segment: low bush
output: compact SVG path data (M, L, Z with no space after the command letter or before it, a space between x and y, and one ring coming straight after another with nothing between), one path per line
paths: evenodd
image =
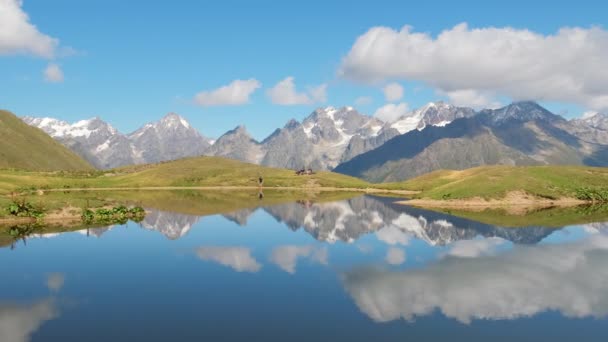
M141 222L145 217L145 210L140 207L127 208L126 206L119 206L112 208L101 208L94 210L88 209L84 209L81 217L84 223L107 223L109 224L114 223L122 224L126 223L129 219L136 222Z
M583 187L576 190L576 198L582 200L596 202L608 202L608 189L605 188L603 189Z
M44 208L32 204L24 199L20 200L13 200L5 209L10 215L18 217L30 217L40 219L44 216Z

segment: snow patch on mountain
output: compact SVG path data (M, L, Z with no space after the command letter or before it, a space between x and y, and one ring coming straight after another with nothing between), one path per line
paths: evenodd
M465 107L458 107L442 102L431 102L424 106L402 116L395 121L390 123L390 127L397 129L401 135L411 131L424 129L427 125L444 127L456 119L464 117L469 117L475 115L475 111L473 109Z

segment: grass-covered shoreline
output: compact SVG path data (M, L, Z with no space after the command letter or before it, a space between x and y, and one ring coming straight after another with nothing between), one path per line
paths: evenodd
M69 206L81 208L87 206L98 208L115 203L100 203L99 196L87 200L95 203L81 202L86 195L74 195L78 192L161 190L165 191L180 190L231 191L236 194L272 190L288 192L354 192L393 195L411 198L408 204L429 208L445 208L475 211L485 208L573 206L584 204L608 202L608 168L599 168L579 166L487 166L458 171L446 170L436 171L404 182L375 184L344 175L330 172L317 172L311 175L296 175L293 170L266 167L218 157L196 157L161 163L126 167L105 171L65 172L41 172L10 170L0 170L0 208L4 207L16 196L29 196L32 202L51 210L59 210Z
M570 200L591 203L608 202L608 168L577 166L484 166L460 171L446 170L436 171L398 184L403 189L417 192L411 198L448 202L454 202L471 200L492 201L499 201L508 199L509 194L518 193L523 194L531 200L548 201Z
M204 216L229 213L244 209L254 209L258 207L294 202L298 202L306 205L311 203L344 200L360 195L360 192L348 192L344 191L313 193L294 190L288 191L267 190L262 193L255 189L244 191L173 190L153 191L89 191L55 192L38 195L34 193L18 197L36 208L36 212L43 212L44 216L38 217L9 215L5 207L0 207L0 246L9 245L15 241L33 234L44 234L73 231L125 223L129 221L139 222L145 218L144 208L189 215Z

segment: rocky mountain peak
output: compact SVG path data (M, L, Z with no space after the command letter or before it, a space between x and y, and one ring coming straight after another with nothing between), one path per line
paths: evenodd
M171 112L167 114L156 123L153 125L157 127L155 128L161 127L169 129L191 129L191 126L188 121L181 116L175 113Z
M248 131L245 125L238 125L233 129L226 132L222 137L226 136L233 135L245 136L251 138L251 136Z
M518 101L501 108L493 110L487 109L480 112L480 113L485 119L489 119L489 123L498 124L508 121L530 121L534 120L555 121L564 120L561 116L555 115L537 103L532 101Z
M284 128L290 130L292 130L300 126L301 124L296 120L292 118L285 124Z
M252 138L244 125L240 125L220 136L205 153L204 155L217 156L244 161L252 163L260 163L266 153L262 145Z
M428 126L444 126L459 118L468 117L475 115L475 111L473 109L466 107L459 107L448 104L442 101L431 102L402 116L395 121L391 123L390 127L398 130L401 135L413 130L421 130Z
M608 130L608 114L605 114L596 112L596 113L591 114L579 120L592 127L597 128L604 130Z

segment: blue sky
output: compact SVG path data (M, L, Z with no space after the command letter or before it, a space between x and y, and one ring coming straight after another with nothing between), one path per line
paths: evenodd
M291 118L302 119L317 107L351 105L370 115L389 102L404 103L411 109L435 100L453 100L446 92L472 86L443 78L436 79L430 72L418 79L409 71L384 74L384 78L372 81L338 74L356 41L373 27L382 26L397 31L409 24L413 31L433 37L464 22L472 29L512 27L519 30L526 29L542 36L555 34L562 27L599 28L601 48L605 42L604 29L608 7L600 1L578 1L566 7L547 1L514 1L504 2L472 1L433 1L409 3L402 1L349 2L337 1L278 2L274 1L204 1L24 0L22 9L41 34L60 40L52 56L2 49L2 39L11 39L0 35L0 106L21 115L50 116L72 121L97 115L126 133L149 121L157 120L168 112L176 112L185 117L205 135L215 137L239 124L245 124L254 136L261 139ZM195 94L204 91L210 92L233 81L256 79L259 86L239 105L196 105ZM589 92L561 100L557 91L555 96L542 93L541 102L557 113L576 116L589 109L602 110L605 92L590 98ZM291 76L299 93L309 99L302 104L273 104L267 93L271 87ZM508 103L515 93L504 84L489 84L492 90L492 103ZM381 88L392 81L404 87L403 97L388 102ZM53 83L44 79L43 72L49 64L57 64L64 78ZM356 59L351 64L356 72L368 72L368 60ZM325 84L325 95L317 99L309 90ZM369 97L365 104L355 104L360 97ZM560 51L546 51L549 60ZM483 76L476 70L481 81L474 83L484 85ZM459 96L460 102L471 96ZM585 86L595 80L585 79Z

